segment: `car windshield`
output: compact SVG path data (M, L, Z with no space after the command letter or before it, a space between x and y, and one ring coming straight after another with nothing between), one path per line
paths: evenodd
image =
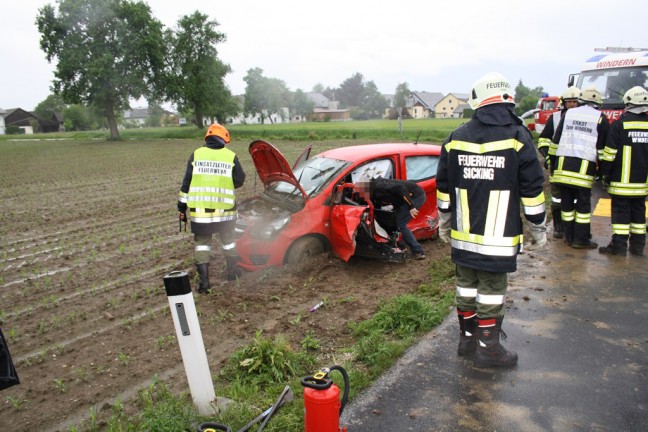
M622 98L626 91L635 86L640 86L644 87L648 81L648 70L645 66L643 67L589 71L582 72L577 85L582 90L592 86L596 87L600 92L603 98L603 106L617 106L622 109L623 105Z
M349 162L322 157L315 157L305 161L304 163L295 168L294 173L304 191L310 196L317 194L321 190L343 169L349 165ZM293 195L300 195L299 189L288 183L279 181L269 186L268 191L277 193Z

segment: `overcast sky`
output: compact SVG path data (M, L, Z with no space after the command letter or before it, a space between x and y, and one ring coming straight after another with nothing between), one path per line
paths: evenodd
M553 0L535 1L513 0L411 0L404 2L377 0L328 0L321 2L298 0L181 0L147 0L155 17L168 27L174 28L179 18L198 10L219 23L218 30L226 35L227 41L217 46L220 59L231 66L233 72L225 78L232 93L241 94L245 89L243 78L250 68L258 67L264 70L264 76L283 80L290 89L310 91L317 83L334 88L359 71L366 81L373 81L382 93L393 94L397 85L406 81L412 91L468 93L474 81L487 72L496 71L509 78L514 87L520 79L528 87L542 87L551 94L559 94L565 89L568 75L577 71L594 52L594 48L611 46L648 47L648 34L643 3L629 0ZM58 5L54 0L22 0L11 2L4 0L0 14L0 109L20 108L31 110L49 95L55 65L48 63L39 47L39 34L34 22L39 8L48 3Z

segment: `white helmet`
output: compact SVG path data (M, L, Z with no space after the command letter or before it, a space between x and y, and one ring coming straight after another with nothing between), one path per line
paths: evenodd
M644 106L648 104L648 91L640 86L635 86L627 91L624 95L623 100L626 105Z
M597 88L592 86L587 88L583 90L581 95L579 98L579 102L585 104L591 104L602 105L602 98L601 94Z
M580 98L582 93L580 89L578 87L574 86L570 86L569 88L564 91L561 97L561 101L570 100L576 100Z
M481 107L492 104L502 103L515 104L511 87L507 79L498 73L491 72L478 79L473 85L471 93L468 101L472 109L476 110Z

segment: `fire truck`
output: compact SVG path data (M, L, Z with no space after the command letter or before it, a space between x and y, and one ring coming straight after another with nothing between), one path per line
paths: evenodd
M533 116L533 121L526 123L530 131L535 131L539 134L541 134L548 119L552 114L560 109L560 96L550 96L546 93L543 93L536 106L536 108L523 114L522 118Z
M582 90L594 85L600 92L603 99L601 111L605 113L611 122L617 120L623 112L624 106L622 99L626 91L635 86L648 87L648 48L619 48L609 47L595 49L596 54L585 62L580 73L569 75L568 86L575 85Z

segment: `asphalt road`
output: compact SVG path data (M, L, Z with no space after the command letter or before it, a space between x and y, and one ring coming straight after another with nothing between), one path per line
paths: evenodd
M399 362L371 387L348 404L340 422L352 432L405 431L589 431L648 431L648 247L645 256L612 257L599 254L598 250L574 250L561 241L551 239L545 250L525 253L518 258L518 271L510 275L506 315L503 328L509 337L504 346L518 352L519 360L517 367L502 370L475 368L472 363L457 356L458 326L455 314L450 314L443 323L407 352ZM607 244L611 237L610 219L606 209L605 193L595 186L593 201L594 214L592 222L593 239L601 245Z

